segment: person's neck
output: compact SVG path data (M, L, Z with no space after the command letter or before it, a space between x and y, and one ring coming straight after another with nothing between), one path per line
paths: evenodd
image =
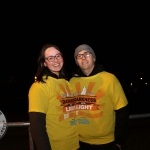
M90 73L85 71L82 72L87 76L89 76L89 75L91 72Z
M88 76L90 75L94 68L94 64L90 69L84 70L82 70L85 75Z
M54 72L53 70L53 73L57 75L59 78L59 72Z

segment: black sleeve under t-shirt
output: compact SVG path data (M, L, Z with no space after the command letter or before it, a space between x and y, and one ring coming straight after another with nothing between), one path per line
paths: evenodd
M51 148L48 135L46 131L46 114L37 112L29 112L29 113L30 129L32 138L35 146L37 150L51 150Z

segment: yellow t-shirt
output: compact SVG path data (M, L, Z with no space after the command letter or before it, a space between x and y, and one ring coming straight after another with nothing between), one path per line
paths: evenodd
M46 115L46 125L47 131L50 141L51 146L53 150L74 150L78 149L79 145L78 133L77 132L76 123L75 116L76 118L75 109L75 104L71 87L70 86L69 82L63 79L56 79L52 77L48 77L48 78L45 83L37 82L33 83L29 91L29 112L38 112L45 113Z
M77 126L79 135L79 139L80 141L92 144L105 144L114 141L115 118L115 111L113 110L117 110L127 105L127 100L123 90L120 83L116 77L112 74L104 71L102 72L92 76L86 77L75 77L71 78L69 82L70 82L71 86L72 86L75 97L76 102Z

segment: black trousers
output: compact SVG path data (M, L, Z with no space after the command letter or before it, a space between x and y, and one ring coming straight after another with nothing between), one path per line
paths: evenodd
M80 149L78 150L120 150L118 146L115 146L117 145L113 142L105 144L99 145L93 145L86 143L80 141L79 143L80 145Z

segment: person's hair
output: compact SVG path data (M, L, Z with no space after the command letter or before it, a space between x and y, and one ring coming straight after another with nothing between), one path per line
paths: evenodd
M46 77L47 80L48 76L56 77L57 76L49 70L47 66L46 68L44 65L45 59L45 50L48 48L53 47L57 49L62 55L64 63L65 63L65 61L63 55L58 46L57 46L53 44L45 44L42 48L38 58L37 64L38 62L38 69L36 75L36 81L45 83L44 79L43 81L43 76L47 76ZM59 77L56 78L58 78L63 78L67 80L68 80L67 73L65 69L65 65L63 63L63 66L61 70L60 69Z

